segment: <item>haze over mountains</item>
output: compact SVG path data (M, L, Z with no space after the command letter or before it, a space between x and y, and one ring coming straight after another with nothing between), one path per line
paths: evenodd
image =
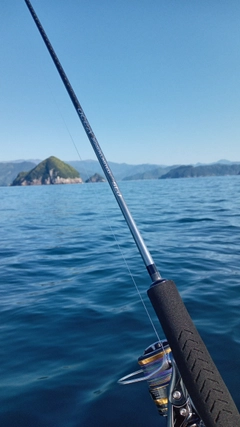
M215 163L211 164L183 165L176 165L168 166L153 164L148 164L132 165L124 163L121 164L113 162L109 162L109 165L116 179L120 181L125 180L158 179L209 176L238 175L240 174L240 162L233 162L226 160L221 160ZM41 160L18 160L10 162L0 162L0 186L9 186L20 172L27 172L34 168ZM66 161L64 162L74 167L79 173L84 182L85 181L97 173L98 174L103 175L102 169L97 160L85 160L81 161Z

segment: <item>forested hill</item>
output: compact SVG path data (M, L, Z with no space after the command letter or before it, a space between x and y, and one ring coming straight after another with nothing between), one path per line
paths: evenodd
M206 165L194 166L190 165L184 166L180 166L170 170L165 174L160 177L160 179L177 178L203 177L210 176L219 176L232 175L236 175L240 174L240 163L229 164L225 164L215 163L217 164Z
M33 169L28 172L22 172L18 174L18 175L11 185L14 186L42 185L65 184L82 183L82 179L81 179L78 171L71 166L63 162L59 159L53 156L51 156L37 165Z

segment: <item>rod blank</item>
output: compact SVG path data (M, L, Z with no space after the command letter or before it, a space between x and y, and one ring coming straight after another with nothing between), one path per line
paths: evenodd
M38 29L49 52L62 80L65 87L70 97L76 111L80 119L84 129L106 177L129 228L144 262L148 272L153 282L161 278L160 274L157 269L150 253L126 204L116 181L106 159L83 110L73 89L67 77L55 52L38 18L29 0L24 0L33 18Z

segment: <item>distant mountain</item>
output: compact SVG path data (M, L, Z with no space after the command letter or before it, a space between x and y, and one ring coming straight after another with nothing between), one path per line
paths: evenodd
M207 163L199 163L199 162L193 165L193 166L197 167L195 166L204 166L216 164L226 164L230 165L233 164L237 164L240 162L238 161L230 161L225 159L221 159L216 162L205 164Z
M173 168L177 167L175 166L161 166L156 168L154 164L153 166L154 167L150 169L140 173L134 174L130 176L123 178L123 180L138 180L153 179L157 179L161 177L161 176L165 174Z
M47 159L43 161L28 172L22 172L18 174L17 178L13 181L12 186L42 185L63 184L82 183L79 173L74 168L55 157L53 155Z
M237 174L240 162L230 162L227 160L219 160L218 162L211 164L199 164L184 166L175 165L169 166L150 164L130 165L132 164L109 162L109 165L117 181L124 180L137 180L148 179L171 178L194 176L194 177L203 176ZM10 185L19 172L25 172L30 170L36 166L36 164L32 163L39 160L33 160L33 162L27 162L28 161L4 162L0 163L0 186ZM85 181L96 174L103 175L103 172L99 163L97 160L85 160L81 161L68 161L64 163L75 168L79 173L82 179Z
M66 161L66 163L70 165L76 169L79 173L84 181L85 181L96 173L101 173L102 171L101 167L98 161L92 160L85 160L81 161Z
M33 162L23 161L21 162L1 162L0 165L0 186L9 186L20 172L27 171L28 171L36 166Z
M159 167L159 165L153 164L147 164L133 165L122 163L108 162L109 165L114 175L117 180L122 180L127 178L125 177L130 177L136 174L140 174L150 170L155 169ZM98 161L92 160L86 160L84 161L68 161L67 163L74 167L77 171L78 170L81 176L85 180L89 179L88 178L96 173L103 174L102 169Z
M29 162L35 164L35 165L40 163L43 160L37 159L16 159L18 160L9 161L5 161L1 163L18 163Z
M107 180L105 179L100 175L96 173L97 174L95 174L85 181L87 183L95 183L104 182Z
M235 162L224 159L222 159L216 162L217 163L222 164L226 164L230 165L231 164L236 164L240 162L236 161L233 161Z
M183 178L196 177L213 176L236 175L240 173L240 163L228 164L218 163L209 165L193 166L192 165L182 166L172 169L166 174L161 176L160 179L175 178Z

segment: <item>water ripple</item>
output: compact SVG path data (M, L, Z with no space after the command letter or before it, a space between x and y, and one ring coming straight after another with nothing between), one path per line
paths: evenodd
M136 291L122 255L126 260L157 328L162 332L146 294L150 281L128 230L106 184L97 186L98 204L94 186L25 187L2 188L0 227L1 248L0 253L1 284L0 288L1 336L2 349L0 358L1 394L0 425L7 427L82 427L163 426L166 422L159 417L150 398L145 384L123 388L116 383L120 377L137 369L137 358L150 343L157 340ZM163 276L176 282L189 311L239 407L240 403L239 393L240 327L239 313L240 253L240 189L237 177L212 178L179 180L163 180L121 183L123 193L151 253Z

